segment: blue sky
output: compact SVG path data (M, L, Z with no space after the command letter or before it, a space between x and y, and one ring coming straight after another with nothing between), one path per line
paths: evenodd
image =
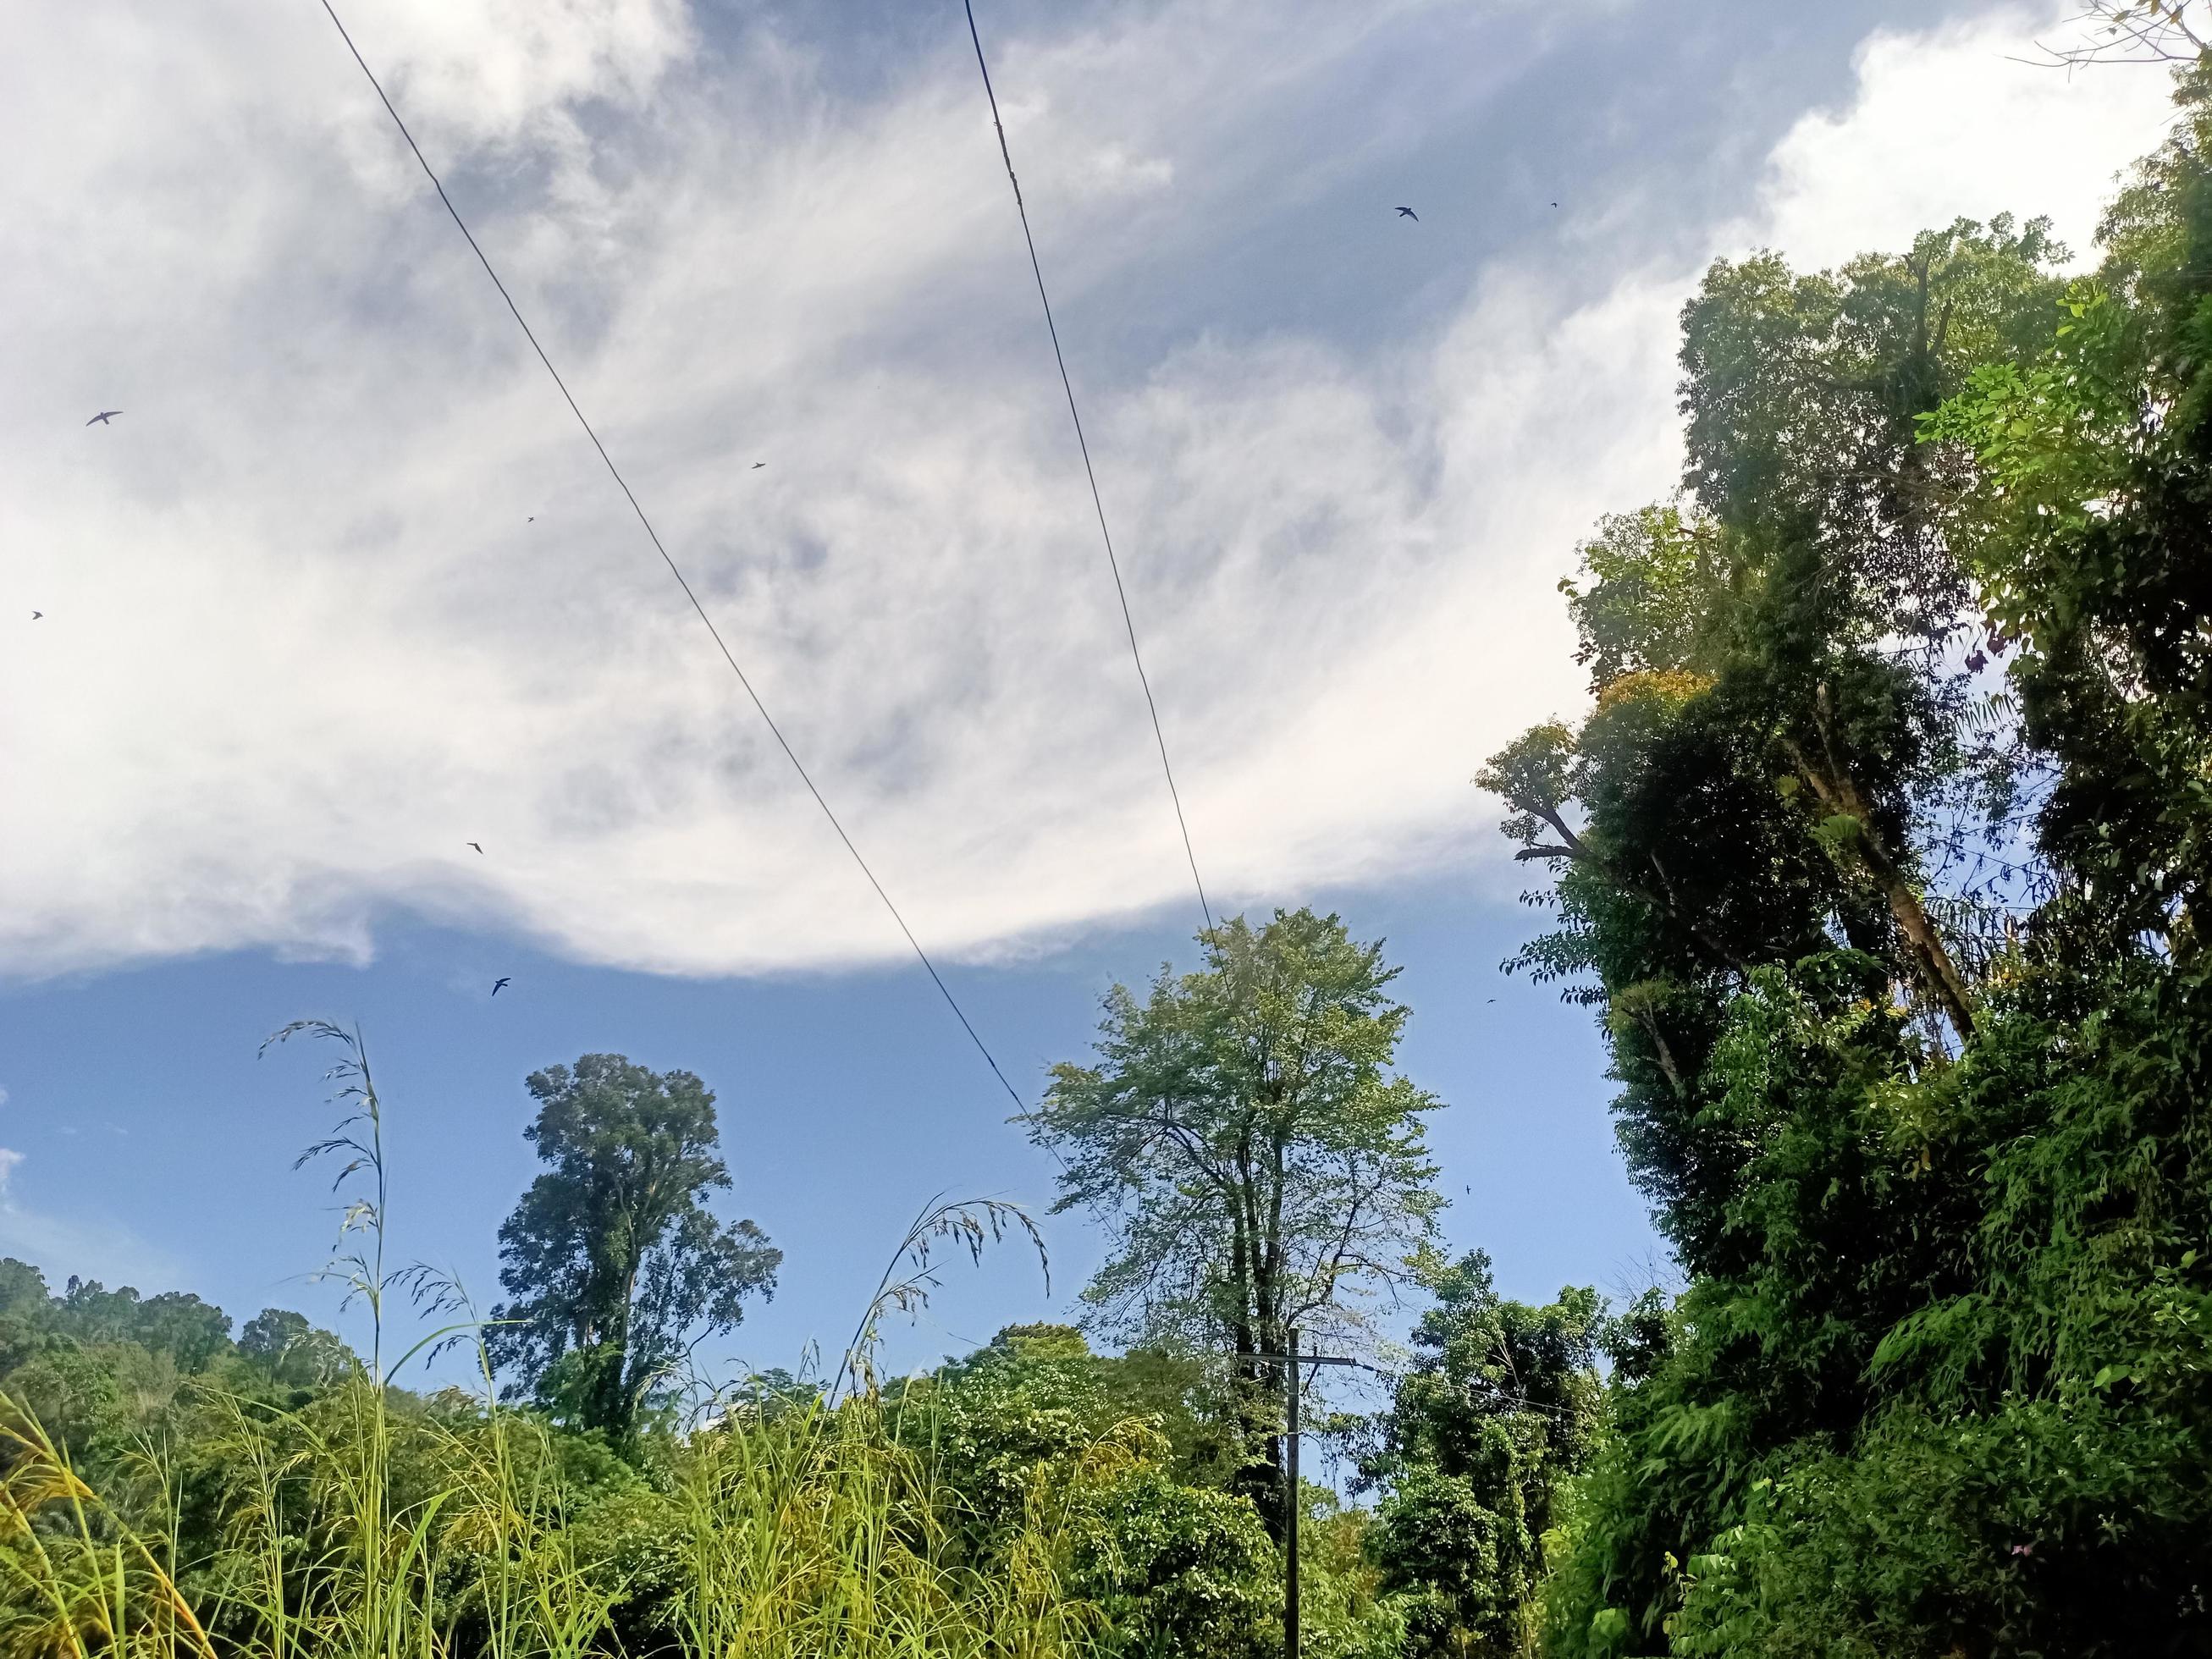
M0 210L12 252L0 275L0 1237L48 1269L321 1311L331 1201L288 1162L320 1121L311 1056L252 1057L263 1035L302 1014L362 1023L393 1111L399 1245L494 1293L493 1232L530 1175L524 1073L593 1049L701 1073L720 1093L735 1194L787 1253L781 1291L730 1347L760 1365L840 1341L908 1216L939 1189L1049 1201L1049 1173L765 734L314 6L53 3L0 22ZM2149 70L2062 77L2015 61L2063 6L1863 0L1831 5L1152 0L1146 4L979 8L1201 865L1223 908L1331 904L1406 965L1407 1068L1452 1105L1435 1123L1455 1245L1488 1248L1514 1293L1645 1277L1656 1247L1613 1152L1590 1018L1494 971L1531 922L1472 772L1504 739L1583 696L1554 586L1595 519L1665 494L1677 471L1674 318L1708 259L1771 245L1817 266L1964 215L2048 212L2083 252L2113 173L2161 133L2165 87ZM348 20L784 728L1020 1085L1085 1048L1101 991L1188 951L1188 882L959 13L860 0L805 9L658 0L356 0ZM931 1327L894 1339L910 1361L1065 1306L1097 1245L1073 1217L1053 1222L1054 1294L1011 1251L950 1284Z
M0 1247L145 1285L187 1285L243 1316L270 1304L328 1309L329 1292L299 1281L328 1249L337 1217L324 1177L289 1166L325 1121L321 1051L282 1048L256 1061L258 1041L293 1017L357 1018L369 1045L391 1126L395 1250L457 1272L483 1297L496 1296L495 1227L534 1171L521 1132L534 1109L521 1080L534 1067L599 1049L698 1073L715 1088L736 1188L727 1210L755 1218L787 1254L780 1293L720 1349L754 1365L795 1364L810 1340L837 1352L907 1219L933 1194L1008 1195L1042 1212L1052 1201L1054 1166L1006 1121L1010 1107L919 972L904 968L750 981L669 979L568 963L497 940L400 924L388 930L374 965L287 963L248 952L22 988L0 1002L0 1051L13 1056L7 1111L23 1164ZM1495 969L1526 920L1442 883L1405 891L1322 895L1406 965L1401 994L1416 1011L1403 1057L1411 1073L1451 1103L1433 1122L1455 1247L1489 1247L1510 1291L1547 1297L1565 1282L1636 1280L1657 1249L1613 1153L1589 1019ZM1105 986L1162 959L1193 960L1189 940L1166 927L1107 932L1024 967L956 970L953 985L1018 1085L1031 1094L1053 1060L1083 1058ZM1062 1314L1097 1252L1090 1228L1069 1215L1048 1221L1053 1285L1011 1244L976 1272L961 1261L926 1322L890 1331L890 1355L903 1364L986 1340L1002 1323ZM495 972L515 978L495 1004L484 994Z

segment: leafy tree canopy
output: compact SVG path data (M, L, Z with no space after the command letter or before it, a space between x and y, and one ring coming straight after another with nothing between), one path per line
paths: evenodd
M1607 1327L1600 1297L1590 1289L1567 1289L1554 1304L1535 1308L1497 1294L1487 1255L1477 1250L1437 1273L1431 1286L1436 1301L1412 1333L1417 1363L1399 1382L1358 1469L1361 1486L1384 1491L1370 1545L1388 1589L1405 1592L1409 1654L1513 1656L1528 1650L1544 1572L1543 1542L1567 1486L1589 1461L1604 1417L1597 1359Z
M1299 909L1255 928L1239 917L1205 937L1206 967L1178 977L1164 966L1143 1000L1121 985L1107 996L1096 1066L1059 1065L1031 1132L1064 1159L1060 1208L1086 1207L1107 1224L1113 1252L1083 1293L1093 1322L1142 1346L1237 1356L1279 1353L1294 1328L1340 1345L1368 1339L1367 1305L1414 1279L1430 1259L1439 1206L1423 1121L1442 1103L1391 1069L1408 1011L1390 1000L1381 945L1354 942L1340 919ZM1246 1412L1261 1443L1249 1489L1279 1520L1279 1370L1249 1358L1238 1362Z
M2098 274L2063 285L2039 226L1954 224L1890 255L1805 276L1772 256L1716 265L1682 319L1688 466L1675 502L1606 521L1567 589L1595 701L1586 716L1534 729L1485 769L1522 859L1553 869L1555 927L1516 961L1601 1011L1624 1148L1689 1277L1672 1308L1644 1303L1612 1330L1611 1430L1558 1508L1542 1634L1554 1656L2106 1656L2199 1653L2211 1638L2212 1498L2206 1497L2212 1273L2212 988L2203 944L2212 829L2212 68L2181 77L2179 123L2107 216Z
M1143 1000L1120 985L1107 996L1097 1066L1059 1065L1032 1133L1066 1158L1059 1208L1091 1207L1109 1219L1115 1250L1084 1294L1102 1327L1139 1341L1207 1351L1278 1352L1292 1324L1336 1342L1361 1337L1361 1300L1409 1282L1426 1257L1439 1206L1422 1120L1443 1103L1390 1069L1408 1011L1389 1000L1381 945L1354 942L1340 920L1299 909L1255 928L1239 917L1206 939L1206 966L1179 977L1164 967Z
M493 1350L514 1378L510 1392L532 1396L576 1423L623 1441L657 1390L665 1389L699 1340L736 1327L748 1297L771 1294L781 1255L751 1220L722 1223L708 1206L709 1194L732 1183L719 1151L714 1097L696 1076L680 1071L659 1075L617 1054L586 1054L573 1067L553 1066L526 1079L540 1111L526 1134L546 1164L501 1230L501 1284L514 1299L494 1310Z

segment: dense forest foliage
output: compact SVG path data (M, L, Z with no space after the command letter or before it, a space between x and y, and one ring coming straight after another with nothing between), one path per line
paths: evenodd
M780 1252L709 1203L730 1182L705 1084L598 1054L531 1077L542 1172L500 1233L507 1300L481 1318L457 1286L386 1259L385 1109L356 1036L317 1022L278 1034L337 1044L343 1121L307 1156L337 1159L351 1206L333 1277L359 1311L366 1352L279 1309L243 1324L189 1294L138 1295L0 1263L0 1655L1278 1655L1288 1534L1281 1354L1298 1333L1378 1369L1380 1394L1316 1399L1309 1461L1341 1477L1298 1491L1306 1651L1321 1658L1693 1656L1981 1659L2212 1653L2212 67L2180 74L2174 131L2111 204L2094 267L2075 267L2040 221L1960 222L1821 273L1769 253L1715 264L1681 317L1686 471L1674 497L1604 520L1563 585L1592 706L1528 732L1484 769L1547 926L1509 965L1592 1009L1610 1048L1621 1147L1680 1263L1682 1290L1613 1307L1585 1288L1535 1307L1499 1296L1486 1255L1447 1252L1424 1123L1444 1105L1395 1069L1406 1020L1382 946L1305 909L1212 929L1198 970L1112 991L1090 1061L1061 1066L1026 1127L1111 1246L1073 1325L1028 1325L911 1376L878 1374L881 1322L927 1299L947 1255L1036 1236L1032 1218L1000 1200L937 1204L916 1220L834 1368L709 1382L693 1357L774 1289ZM447 1350L476 1360L475 1386L409 1390L402 1370Z
M1531 730L1485 772L1555 922L1516 964L1600 1010L1613 1055L1623 1148L1687 1275L1687 1291L1615 1359L1608 1435L1565 1506L1546 1599L1549 1650L1560 1655L2149 1655L2211 1652L2212 1209L2212 74L2184 76L2174 133L2111 205L2094 274L2066 280L2042 224L1961 222L1921 235L1908 250L1809 275L1771 255L1716 264L1682 317L1686 474L1674 500L1607 520L1565 591L1595 703L1586 718Z

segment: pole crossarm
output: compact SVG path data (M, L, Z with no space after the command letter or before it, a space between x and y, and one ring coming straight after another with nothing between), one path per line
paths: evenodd
M1332 1365L1362 1369L1391 1382L1398 1381L1397 1374L1356 1358L1298 1352L1298 1334L1294 1328L1287 1332L1289 1352L1247 1353L1235 1356L1240 1363L1273 1364L1285 1366L1283 1493L1284 1552L1285 1560L1285 1659L1299 1659L1300 1621L1298 1520L1299 1365Z
M1395 1380L1398 1374L1362 1360L1349 1357L1260 1352L1237 1356L1240 1359L1257 1363L1312 1364L1316 1365L1330 1364L1358 1368L1386 1379Z

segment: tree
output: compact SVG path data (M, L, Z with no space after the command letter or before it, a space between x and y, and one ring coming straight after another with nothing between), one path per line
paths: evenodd
M1505 800L1517 858L1553 868L1556 927L1513 963L1601 1009L1621 1091L1615 1109L1628 1164L1692 1279L1681 1346L1639 1405L1623 1404L1624 1461L1592 1478L1611 1494L1562 1593L1591 1652L1662 1638L1685 1561L1736 1516L1760 1458L1862 1421L1877 1396L1868 1370L1885 1334L1955 1268L1969 1199L1922 1144L1904 1152L1887 1085L1908 1090L1976 1041L1990 951L1966 947L1997 932L1989 893L1936 887L1946 840L2005 839L2021 755L2012 731L1984 744L1968 720L1985 632L1950 519L1972 468L1917 441L1917 422L1990 366L2032 356L2057 291L2044 227L2002 219L1923 234L1905 252L1802 275L1773 253L1716 264L1683 314L1684 489L1671 505L1607 520L1565 588L1595 703L1581 722L1543 725L1493 757L1480 780ZM1926 1154L1929 1179L1901 1180L1894 1159ZM1624 1620L1601 1643L1590 1619Z
M244 1326L236 1342L238 1352L265 1372L272 1381L300 1387L326 1385L356 1370L360 1362L338 1336L313 1326L298 1312L272 1308L264 1310Z
M2212 1335L2212 64L2179 78L2183 120L2106 216L2101 270L2060 291L2028 234L1942 232L1903 255L1801 279L1771 258L1717 268L1684 318L1690 465L1674 523L1656 512L1609 522L1568 592L1595 678L1592 713L1532 732L1490 765L1523 856L1555 868L1558 927L1520 960L1604 1011L1625 1147L1689 1279L1674 1307L1640 1306L1616 1347L1608 1434L1565 1511L1545 1600L1544 1645L1558 1659L1645 1655L2013 1659L2202 1653L2212 1638L2212 1490L2204 1483Z
M491 1338L497 1360L516 1377L508 1387L619 1443L628 1438L641 1410L699 1341L736 1327L750 1295L771 1296L781 1255L750 1219L725 1224L708 1209L708 1195L732 1183L719 1152L714 1095L690 1073L657 1074L617 1054L586 1054L571 1068L556 1065L526 1079L540 1112L526 1133L547 1164L501 1229L501 1284L514 1300L494 1310Z
M1161 1439L1159 1461L1179 1486L1218 1487L1237 1472L1223 1442L1242 1443L1218 1398L1218 1372L1194 1358L1142 1350L1111 1357L1095 1354L1079 1329L1061 1324L1006 1327L988 1345L926 1376L896 1382L885 1396L896 1405L898 1436L928 1455L939 1477L957 1497L959 1514L947 1518L954 1532L978 1551L988 1538L1020 1522L1025 1484L1036 1464L1074 1455L1131 1424L1147 1425Z
M1353 942L1340 920L1300 908L1255 929L1240 917L1205 934L1206 968L1178 977L1164 966L1144 1001L1119 984L1106 997L1096 1066L1058 1065L1031 1133L1065 1160L1058 1209L1088 1207L1108 1223L1114 1252L1084 1292L1094 1323L1144 1345L1232 1353L1257 1420L1267 1423L1262 1463L1279 1467L1281 1450L1267 1402L1280 1395L1273 1369L1249 1357L1281 1351L1293 1327L1331 1343L1360 1343L1367 1334L1362 1302L1395 1291L1426 1263L1439 1206L1422 1120L1443 1103L1390 1071L1408 1010L1389 1000L1381 945ZM1263 1503L1273 1504L1273 1474L1256 1483Z
M0 1258L0 1317L36 1317L45 1315L51 1295L42 1273L36 1267L12 1257Z
M151 1351L167 1354L182 1372L198 1373L229 1348L230 1320L222 1310L186 1292L164 1292L143 1299L134 1287L124 1286L110 1292L98 1281L70 1277L50 1317L56 1330L87 1343L138 1343Z
M1188 1358L1151 1352L1097 1356L1079 1329L1060 1325L1010 1326L971 1355L894 1385L884 1395L897 1439L929 1460L945 1530L963 1565L1001 1559L1046 1499L1060 1509L1065 1527L1057 1563L1063 1586L1099 1616L1089 1646L1103 1659L1169 1653L1200 1659L1265 1659L1278 1650L1284 1566L1251 1503L1221 1489L1215 1450L1219 1370ZM1354 1536L1332 1557L1323 1522L1307 1549L1308 1654L1321 1659L1398 1653L1395 1611L1378 1607Z
M1384 1492L1370 1548L1382 1568L1385 1590L1407 1593L1408 1654L1510 1659L1526 1651L1543 1575L1542 1536L1553 1527L1565 1487L1588 1463L1603 1420L1603 1390L1595 1364L1607 1324L1595 1290L1566 1288L1553 1304L1536 1308L1497 1294L1487 1255L1476 1250L1436 1275L1436 1304L1417 1323L1411 1340L1419 1359L1397 1383L1373 1445L1359 1461L1359 1484Z
M1971 469L1917 441L1916 422L1991 366L2033 356L2058 292L2046 228L2001 217L1924 234L1899 255L1861 257L1836 271L1796 274L1776 254L1716 263L1683 314L1681 397L1689 431L1683 493L1675 504L1607 519L1582 550L1581 578L1563 583L1596 705L1578 726L1550 721L1494 756L1478 780L1505 800L1517 860L1551 866L1559 925L1512 963L1604 1007L1623 1091L1619 1110L1631 1168L1692 1270L1715 1266L1740 1152L1713 1128L1696 1086L1726 1004L1760 967L1788 967L1843 944L1886 969L1892 997L1953 1046L1972 1032L1975 960L2004 920L1988 894L1953 890L1931 900L1924 854L1950 838L2008 835L2018 746L1972 736L1974 640L1988 640L1950 520Z

